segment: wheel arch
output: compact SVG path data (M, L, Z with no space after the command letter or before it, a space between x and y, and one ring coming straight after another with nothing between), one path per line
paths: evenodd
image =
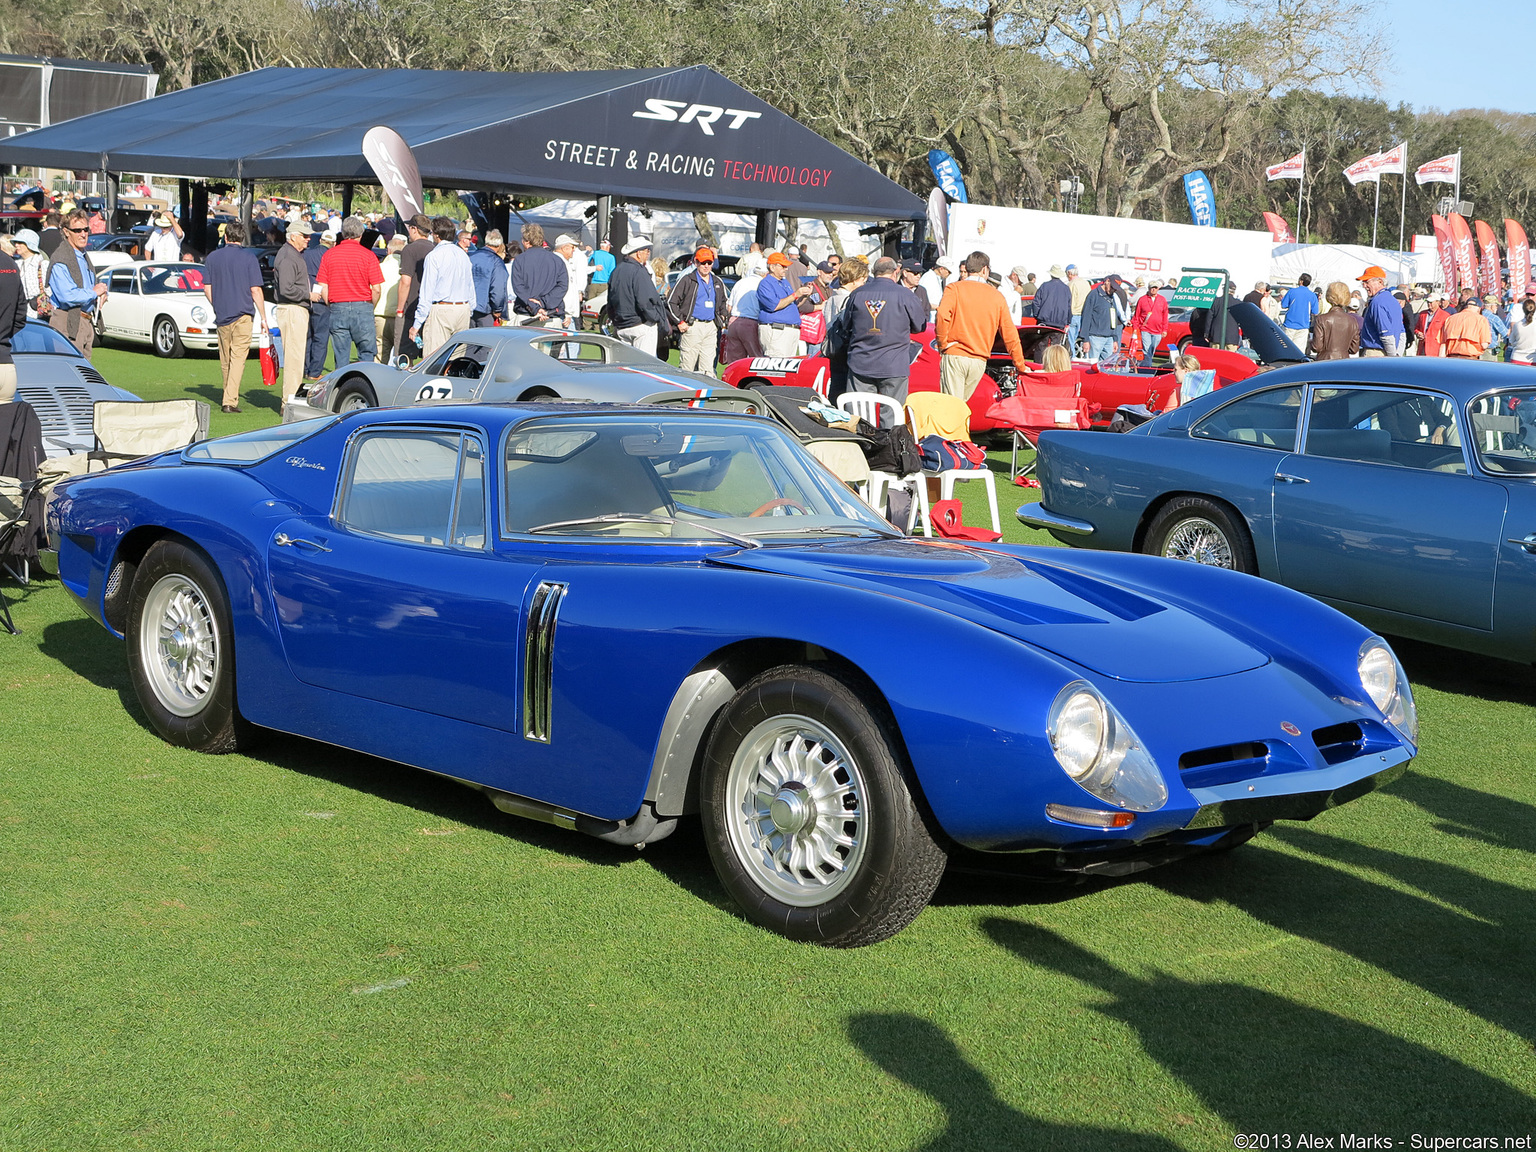
M379 407L380 403L377 389L373 382L365 372L355 371L346 374L337 380L334 393L336 403L340 402L342 391L350 385L356 383L362 386L371 402L371 407Z
M1253 526L1245 515L1229 501L1205 492L1190 490L1173 490L1162 494L1150 501L1139 519L1132 539L1132 551L1140 553L1151 525L1163 508L1175 499L1186 497L1205 500L1226 510L1249 534L1250 542L1254 540Z
M228 584L220 567L209 551L194 540L169 528L157 525L142 525L127 532L119 541L107 566L107 576L103 594L103 620L119 636L125 635L130 594L138 567L153 545L163 540L174 541L200 554L219 579L226 603L231 603Z
M700 771L706 748L717 717L739 690L760 673L785 664L801 664L826 671L849 683L892 736L893 752L915 798L926 811L927 807L891 705L875 681L849 657L808 641L778 637L758 637L729 644L700 660L679 686L667 710L655 751L645 797L659 815L674 816L697 812Z
M524 390L517 398L519 402L526 402L534 400L552 398L560 398L560 394L555 390L545 385L536 385Z

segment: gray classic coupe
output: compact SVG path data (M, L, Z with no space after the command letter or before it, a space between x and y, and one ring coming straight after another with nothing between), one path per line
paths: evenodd
M682 370L614 338L595 333L505 326L462 330L412 370L374 362L356 362L334 370L302 391L298 401L285 405L284 422L370 407L389 407L430 400L460 399L526 401L560 398L629 403L672 389L730 388L716 378Z

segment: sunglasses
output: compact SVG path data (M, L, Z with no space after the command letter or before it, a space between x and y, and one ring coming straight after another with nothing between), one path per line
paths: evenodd
M715 261L711 260L702 260L696 262L699 264L705 266L713 265Z
M87 227L73 227L66 230L73 233L87 233L90 229Z

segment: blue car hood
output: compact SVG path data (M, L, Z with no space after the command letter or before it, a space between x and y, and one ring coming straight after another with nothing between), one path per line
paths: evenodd
M1083 574L1065 565L964 546L884 540L794 547L775 546L714 556L711 563L856 587L921 603L1015 638L1105 676L1133 682L1175 682L1236 674L1267 664L1269 656L1200 617L1137 592L1130 587Z

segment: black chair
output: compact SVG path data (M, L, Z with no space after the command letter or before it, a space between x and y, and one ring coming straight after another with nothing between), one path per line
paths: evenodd
M15 635L21 632L15 625L10 610L10 604L3 589L3 577L8 574L22 587L29 582L12 567L12 559L23 550L17 546L26 532L34 531L29 506L45 482L41 479L20 482L0 477L0 522L0 622L9 634ZM5 506L14 504L14 512ZM27 562L22 559L23 571Z

